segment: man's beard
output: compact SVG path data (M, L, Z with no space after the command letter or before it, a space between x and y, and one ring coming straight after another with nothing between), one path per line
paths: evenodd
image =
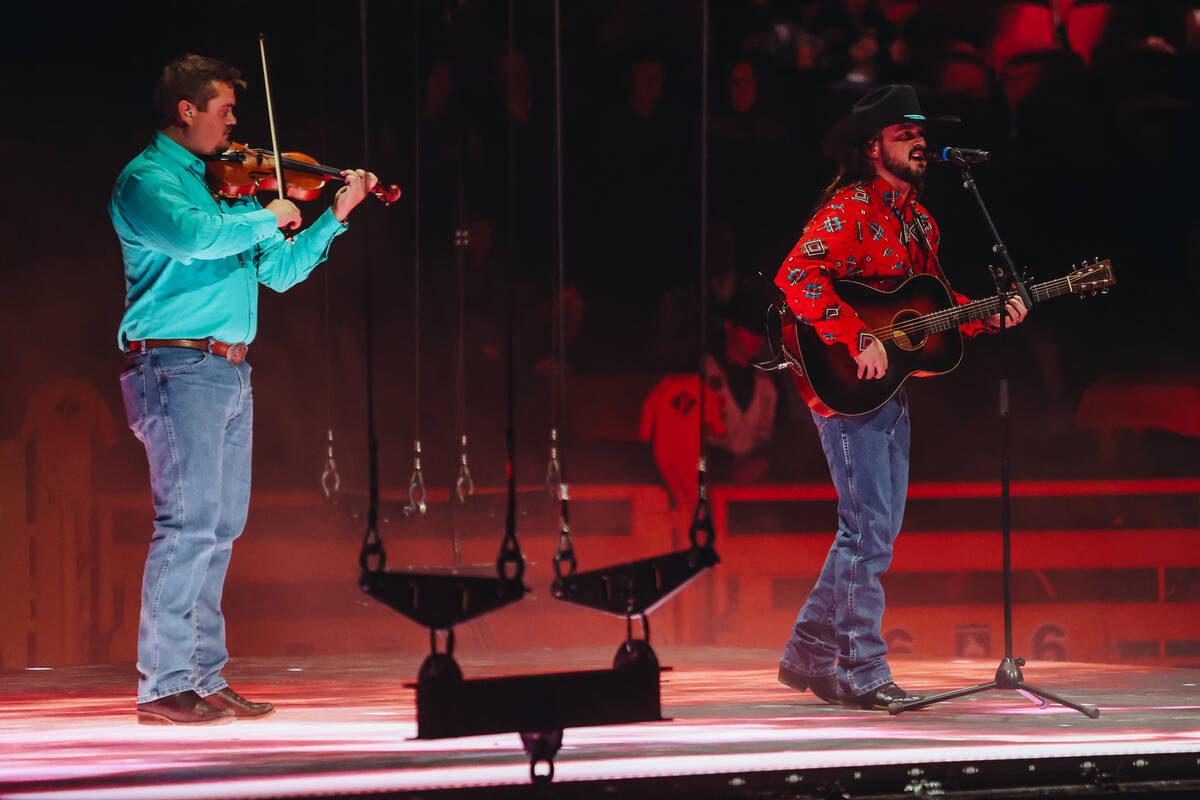
M923 165L915 165L908 156L902 160L893 157L889 151L884 150L882 154L882 164L890 173L903 180L919 192L923 184L925 170Z

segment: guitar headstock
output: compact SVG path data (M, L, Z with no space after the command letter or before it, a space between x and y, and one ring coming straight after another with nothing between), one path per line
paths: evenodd
M1066 276L1071 292L1079 294L1107 292L1108 288L1115 284L1111 263L1109 259L1102 260L1096 259L1091 265L1086 262Z

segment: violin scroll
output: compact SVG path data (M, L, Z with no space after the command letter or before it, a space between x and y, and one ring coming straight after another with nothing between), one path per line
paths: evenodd
M385 187L381 183L372 190L373 194L383 202L385 206L390 205L400 199L402 192L399 186L395 184L391 184Z

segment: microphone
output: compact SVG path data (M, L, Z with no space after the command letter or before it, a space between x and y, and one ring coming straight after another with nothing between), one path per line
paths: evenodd
M926 157L931 162L941 162L954 164L958 166L965 166L990 161L990 152L985 150L965 148L946 147L939 150L930 149L926 151Z

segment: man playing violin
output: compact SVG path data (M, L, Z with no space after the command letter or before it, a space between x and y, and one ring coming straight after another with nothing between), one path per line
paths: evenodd
M236 88L246 87L239 70L216 59L188 54L165 67L154 92L161 125L149 145L121 171L111 197L110 214L122 248L126 283L126 307L117 339L126 361L120 380L129 426L146 448L156 520L143 576L138 648L138 721L147 724L205 724L266 716L274 710L270 703L246 701L220 675L227 658L221 596L232 547L246 521L250 492L253 403L246 352L256 333L258 284L283 292L306 278L326 257L333 239L347 229L347 216L379 182L366 170L348 170L330 208L306 229L286 240L280 229L299 229L301 210L288 199L274 199L264 207L251 195L227 202L213 195L205 182L205 159L226 149L235 123Z

